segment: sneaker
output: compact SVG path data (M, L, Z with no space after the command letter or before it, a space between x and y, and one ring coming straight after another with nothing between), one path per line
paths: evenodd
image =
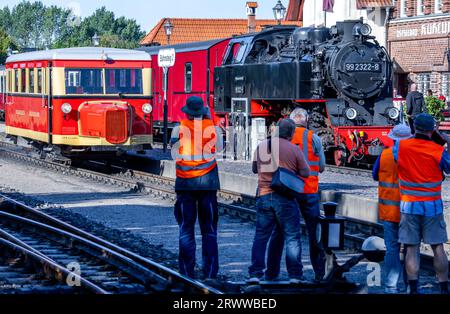
M294 278L290 278L290 283L293 284L303 284L308 283L308 282L304 276L300 276L302 277Z
M256 276L251 276L250 278L245 281L249 284L259 284L261 280L261 278Z

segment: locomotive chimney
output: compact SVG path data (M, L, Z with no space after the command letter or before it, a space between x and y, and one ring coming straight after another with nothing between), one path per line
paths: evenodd
M251 33L256 31L256 10L258 6L258 3L256 2L247 2L246 5L248 20L248 32Z

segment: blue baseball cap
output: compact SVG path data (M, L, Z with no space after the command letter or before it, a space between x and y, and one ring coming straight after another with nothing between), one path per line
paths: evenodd
M434 118L430 115L425 113L420 113L422 114L417 115L414 120L414 125L417 130L421 131L425 131L425 132L434 130L436 126L436 122Z

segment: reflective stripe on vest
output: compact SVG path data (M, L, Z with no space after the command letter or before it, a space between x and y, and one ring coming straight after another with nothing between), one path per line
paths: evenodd
M177 177L186 179L199 177L205 175L213 170L217 165L215 158L215 144L216 136L215 127L212 121L208 119L203 120L182 120L180 123L180 129L179 154L176 159L176 173Z
M292 143L299 146L302 151L305 158L310 168L310 176L305 180L304 193L307 194L313 194L318 193L319 181L319 156L314 154L313 145L313 131L308 130L302 127L297 127L293 136Z
M380 158L379 179L378 192L379 199L378 200L379 216L380 220L395 222L400 222L400 200L401 198L399 188L397 168L393 155L392 148L390 148L383 151Z
M401 198L402 202L433 201L441 199L441 189L443 176L439 165L445 148L437 144L432 141L413 138L400 141L398 147L398 167Z

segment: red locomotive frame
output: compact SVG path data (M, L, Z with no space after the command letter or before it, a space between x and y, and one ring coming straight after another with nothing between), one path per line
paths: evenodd
M6 66L7 77L6 110L6 132L9 136L26 138L41 148L59 149L65 155L98 152L115 152L119 149L126 150L142 150L152 143L151 88L151 57L147 54L138 51L95 47L97 48L73 48L34 52L14 55L7 59Z

